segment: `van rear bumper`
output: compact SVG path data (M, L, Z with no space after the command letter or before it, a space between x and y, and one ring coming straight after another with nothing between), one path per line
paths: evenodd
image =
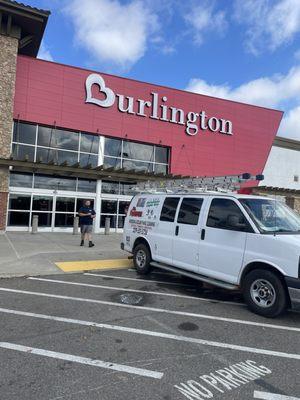
M300 280L299 278L285 277L285 279L287 286L291 302L292 308L300 308Z

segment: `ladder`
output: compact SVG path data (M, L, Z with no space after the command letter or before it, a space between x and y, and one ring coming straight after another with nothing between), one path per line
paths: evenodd
M234 192L240 189L243 183L253 181L262 181L265 177L262 175L253 175L249 173L244 173L239 175L209 176L186 178L178 178L153 181L146 181L137 183L132 189L136 192L143 193L156 193L201 192L211 191L222 192Z

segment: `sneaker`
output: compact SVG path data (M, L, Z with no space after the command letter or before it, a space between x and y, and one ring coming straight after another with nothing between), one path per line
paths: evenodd
M81 240L80 246L84 246L84 240Z
M89 243L89 247L91 247L95 246L93 242L92 244L91 240Z

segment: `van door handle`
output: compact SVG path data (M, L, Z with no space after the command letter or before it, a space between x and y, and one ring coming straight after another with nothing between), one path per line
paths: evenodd
M201 232L201 240L204 240L205 238L205 229L202 229Z
M178 236L179 232L179 226L176 226L175 231L175 235Z

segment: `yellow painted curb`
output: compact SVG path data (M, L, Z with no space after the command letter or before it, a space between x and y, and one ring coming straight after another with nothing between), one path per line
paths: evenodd
M100 270L119 269L123 269L128 268L133 266L132 260L128 259L111 259L107 260L99 260L81 261L77 261L59 262L54 264L58 267L65 272L70 272L88 270Z

